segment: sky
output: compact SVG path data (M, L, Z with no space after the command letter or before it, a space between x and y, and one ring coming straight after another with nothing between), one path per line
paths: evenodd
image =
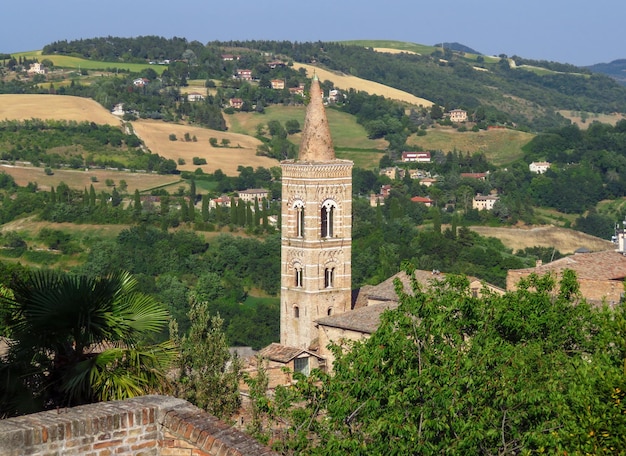
M170 38L174 36L202 42L237 40L285 40L294 42L331 41L366 39L396 40L429 45L444 42L458 42L486 55L517 55L526 59L546 60L583 66L626 58L625 20L626 16L626 0L464 0L428 1L410 0L324 0L305 2L290 0L189 0L176 2L163 0L121 1L66 0L58 2L46 2L39 0L6 0L0 9L0 53L37 50L54 41L108 36L127 37L154 35Z

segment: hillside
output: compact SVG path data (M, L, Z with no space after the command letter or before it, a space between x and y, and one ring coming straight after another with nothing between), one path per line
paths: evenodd
M359 91L364 91L370 94L383 96L390 99L399 101L416 106L429 107L433 105L432 101L419 97L407 92L390 87L380 83L335 71L330 71L320 67L308 64L294 62L294 69L305 69L308 75L317 74L320 80L330 80L337 88L345 90L353 89Z
M626 86L626 59L620 59L607 63L601 63L597 64L587 67L592 72L605 74L616 80L619 84Z
M530 141L535 135L534 134L508 129L491 129L486 131L472 132L461 132L451 128L438 128L429 130L425 136L419 136L413 135L407 140L407 144L419 146L424 150L439 150L444 152L461 151L471 153L483 152L489 161L497 166L506 165L522 158L523 154L522 147Z

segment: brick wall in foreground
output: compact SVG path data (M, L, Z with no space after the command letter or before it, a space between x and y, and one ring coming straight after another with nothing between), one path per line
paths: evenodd
M113 401L38 413L4 420L0 420L0 456L46 455L81 456L107 456L120 455L143 456L228 456L275 455L272 451L248 436L183 400L167 396L151 395L120 401Z

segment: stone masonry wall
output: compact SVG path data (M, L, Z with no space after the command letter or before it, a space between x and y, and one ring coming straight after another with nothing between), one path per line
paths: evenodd
M225 456L274 455L273 452L253 439L189 403L173 397L152 395L120 401L114 401L38 413L4 420L0 420L0 456L44 455L73 456L106 456L119 455L142 456Z

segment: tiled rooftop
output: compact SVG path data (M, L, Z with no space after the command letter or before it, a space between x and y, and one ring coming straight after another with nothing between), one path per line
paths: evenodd
M334 316L326 317L317 320L319 325L352 330L369 334L374 333L380 324L380 316L384 310L396 308L397 302L384 303L376 304L356 309L352 311Z
M287 363L299 355L304 352L315 356L319 356L304 349L286 346L278 343L273 343L260 350L258 354L262 357L272 361L283 363Z
M514 270L510 271L523 273L534 272L541 275L552 271L558 272L564 269L570 269L574 271L579 279L592 280L623 280L626 276L626 256L618 252L609 250L600 252L586 253L578 253L537 267Z
M411 293L410 277L404 272L400 272L376 286L368 286L367 291L359 294L362 301L364 294L370 299L383 302L367 305L363 307L357 307L352 311L337 315L322 318L316 321L320 325L357 331L369 334L373 333L378 327L380 323L380 315L384 310L397 308L398 302L398 297L395 291L394 280L398 277L403 285L405 291ZM415 275L418 281L425 288L429 288L434 280L443 280L445 275L436 271L432 272L428 271L416 270Z

